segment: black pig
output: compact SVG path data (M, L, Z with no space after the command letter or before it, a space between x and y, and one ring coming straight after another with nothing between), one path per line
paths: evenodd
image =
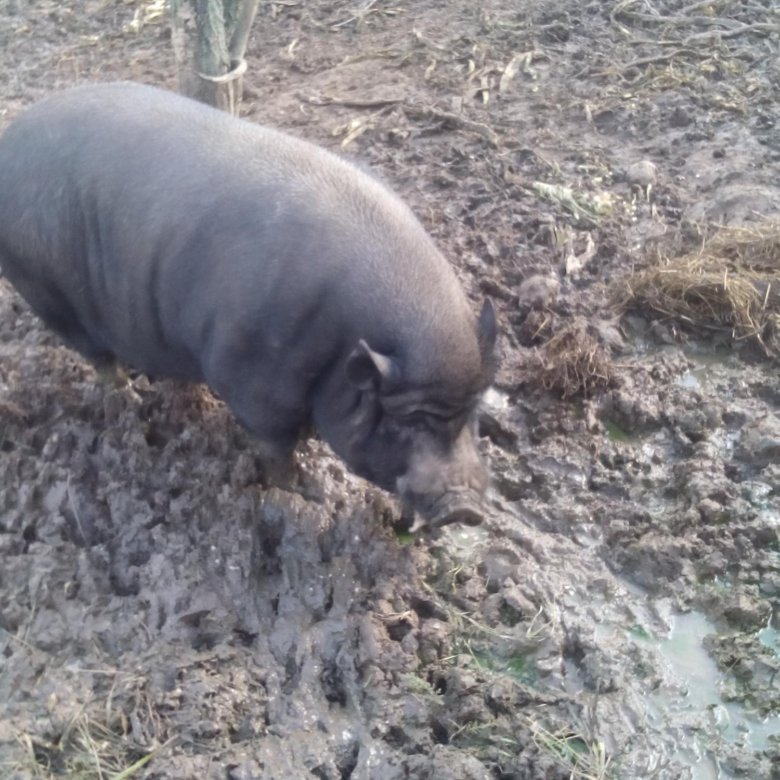
M409 209L380 182L322 148L159 89L127 82L79 87L47 97L13 122L0 139L0 263L5 274L38 315L74 348L97 364L116 359L156 376L207 382L273 458L289 455L310 423L354 472L399 495L435 523L476 518L476 501L488 479L475 446L475 406L491 378L496 324L489 300L476 319L453 271Z

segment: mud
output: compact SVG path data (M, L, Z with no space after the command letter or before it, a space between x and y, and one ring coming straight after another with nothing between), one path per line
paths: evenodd
M649 261L654 249L691 248L701 239L703 219L741 225L780 217L778 11L769 0L743 4L516 2L314 3L303 0L265 5L250 44L244 114L339 150L370 165L407 199L454 263L476 306L489 293L501 312L503 366L481 414L482 445L494 475L484 525L411 532L394 499L354 477L315 439L298 448L296 483L270 486L251 440L208 392L131 374L131 386L115 388L43 328L17 295L0 279L0 777L107 777L125 770L144 778L320 779L749 778L780 778L780 495L780 376L774 363L747 346L636 311L619 318L610 304L610 284ZM0 10L0 126L49 91L84 81L123 78L176 87L169 32L155 4L131 2L64 3L4 0ZM586 396L560 397L540 386L534 362L540 342L577 320L611 359L611 380ZM574 201L550 196L568 187Z

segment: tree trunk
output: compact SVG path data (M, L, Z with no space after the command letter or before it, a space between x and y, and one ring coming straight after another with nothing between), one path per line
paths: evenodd
M179 90L184 94L237 115L242 98L242 77L246 70L245 54L251 26L260 0L171 0L172 26L172 39L179 77Z

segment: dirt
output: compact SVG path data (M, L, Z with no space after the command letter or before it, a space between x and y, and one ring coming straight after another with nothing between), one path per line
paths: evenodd
M269 488L251 439L207 391L132 375L132 386L116 389L45 329L3 280L0 289L0 776L87 777L324 779L780 778L780 423L778 362L722 332L703 332L645 311L615 312L611 286L661 252L686 251L719 223L744 226L780 218L780 14L773 0L605 3L432 0L403 4L281 1L263 5L250 43L243 114L338 150L374 169L409 202L453 262L476 307L488 293L500 309L502 366L481 414L482 445L494 476L483 525L407 532L396 500L353 476L315 439L298 448L299 484ZM0 11L0 129L43 94L84 81L129 79L176 88L169 28L158 4L113 0L79 3L2 1ZM589 339L608 371L578 395L540 381L540 347L567 327Z

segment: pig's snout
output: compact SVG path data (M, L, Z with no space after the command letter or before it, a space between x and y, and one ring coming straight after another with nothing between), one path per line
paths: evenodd
M436 507L429 521L433 527L438 528L456 523L473 526L481 524L484 520L484 515L480 508L480 496L451 495L446 497L444 501L438 502Z
M488 484L488 473L477 450L473 435L468 431L464 431L449 453L443 454L424 449L413 454L407 472L397 480L397 490L401 497L432 525L437 527L457 522L473 525L480 523L484 518L481 508L482 499Z

